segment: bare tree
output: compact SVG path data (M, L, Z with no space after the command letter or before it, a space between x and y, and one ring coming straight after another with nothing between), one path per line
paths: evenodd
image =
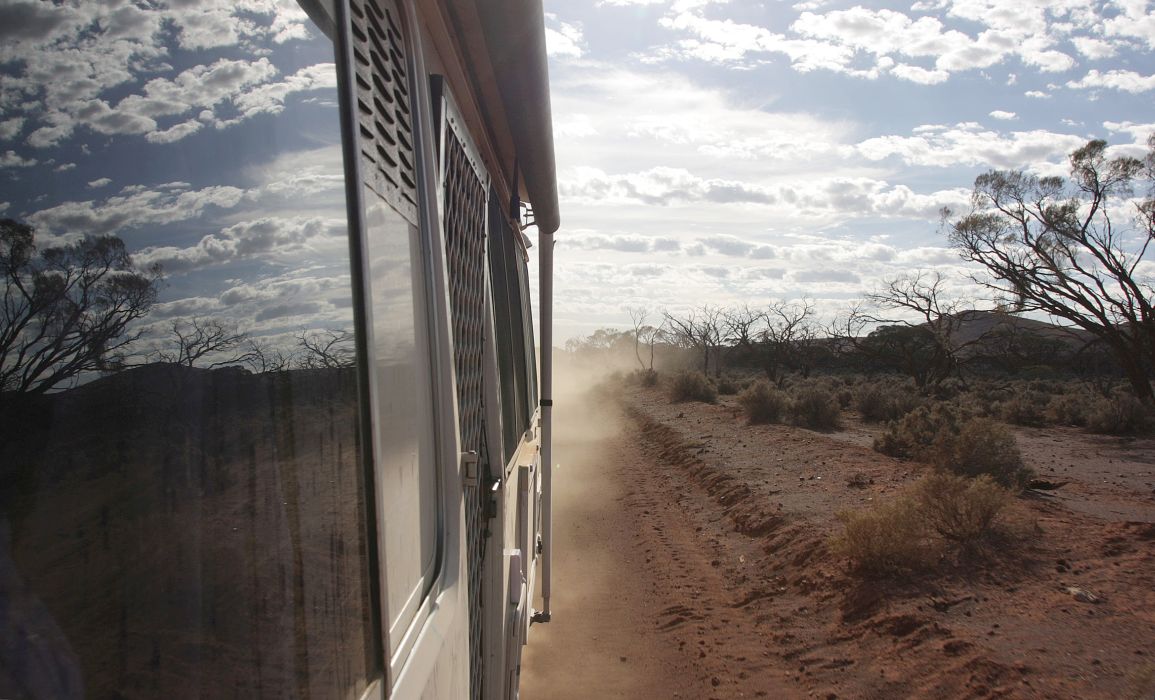
M968 348L983 342L985 331L964 335L962 331L975 317L974 305L966 300L948 298L944 288L945 276L939 272L917 271L886 280L880 289L865 296L868 302L881 310L905 312L908 318L886 318L874 315L868 320L882 325L871 336L876 353L888 354L900 361L905 372L911 376L919 387L935 386L950 376L957 375Z
M803 300L799 301L773 301L764 309L756 309L746 305L725 311L726 332L725 339L749 361L756 363L765 373L770 380L780 385L784 380L788 370L800 371L807 376L812 369L819 333L814 321L815 308L813 302Z
M293 355L262 340L255 338L248 338L244 344L245 352L245 362L257 373L281 372L290 369L294 361Z
M1155 133L1148 140L1149 152L1145 161L1130 157L1106 158L1107 142L1094 139L1069 155L1071 179L1032 176L1021 171L991 171L975 179L971 212L955 222L949 222L950 211L943 211L950 241L963 258L981 264L988 274L975 280L1011 300L1016 311L1039 311L1068 322L1099 338L1111 349L1137 396L1148 404L1155 401L1148 375L1155 360L1155 309L1152 305L1152 289L1138 272L1155 232ZM1141 198L1130 212L1117 204L1126 203L1138 185L1147 187L1146 198Z
M723 316L725 327L724 341L735 347L745 349L752 352L755 343L759 335L759 328L765 321L765 313L762 311L745 304L740 307L725 309Z
M632 320L635 356L642 370L653 370L655 349L655 345L660 336L660 328L646 324L650 311L644 307L628 307L627 310ZM648 365L643 361L641 350L642 343L649 347Z
M160 361L179 364L190 367L194 366L206 358L215 358L207 367L212 368L233 364L244 363L249 360L249 352L245 347L248 336L237 329L237 325L213 318L194 318L188 319L173 319L170 324L173 348L159 351L155 354Z
M670 336L677 344L700 351L703 363L703 373L709 374L710 358L722 341L726 327L724 311L720 306L704 305L688 311L684 316L678 316L663 310L664 324ZM720 366L715 358L715 372L720 375Z
M764 313L765 327L759 336L763 346L763 366L769 379L781 384L785 376L784 369L789 368L808 376L813 367L819 332L814 320L815 308L813 301L803 299L799 301L777 301L770 304Z
M355 364L354 336L352 332L344 329L325 329L323 330L302 330L297 334L298 345L301 349L299 363L300 367L313 369L324 368L328 369L350 367Z
M929 388L958 373L963 362L973 357L973 348L983 343L989 330L971 322L977 318L973 305L963 300L946 298L943 274L918 271L886 280L878 290L867 295L864 302L853 305L829 327L828 332L841 353L858 356L867 366L897 370L911 377L920 388ZM886 312L901 312L897 317Z
M0 221L0 273L4 278L0 328L0 391L43 393L85 372L110 369L142 332L129 329L132 323L146 314L155 303L161 276L159 266L138 272L120 237L87 237L77 243L36 251L33 227L7 218Z

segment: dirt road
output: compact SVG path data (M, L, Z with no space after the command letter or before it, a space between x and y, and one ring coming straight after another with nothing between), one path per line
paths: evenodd
M892 500L919 477L921 466L880 455L857 439L860 423L841 433L822 434L789 426L746 426L731 399L714 404L671 404L659 389L631 389L618 401L606 397L592 404L567 403L558 412L556 501L554 622L533 626L522 669L522 694L530 700L561 698L1118 698L1148 698L1155 685L1155 557L1150 488L1155 451L1136 441L1107 441L1065 431L1021 435L1029 463L1039 473L1071 479L1062 497L1027 495L1016 500L1009 515L1016 545L974 566L945 562L932 574L885 580L857 579L829 548L830 536L840 530L836 512ZM1083 602L1070 591L1093 590L1100 602Z
M633 490L629 481L641 458L636 446L622 439L620 411L614 403L586 399L579 403L559 402L556 419L555 457L562 467L555 477L555 585L551 606L554 623L533 626L523 662L521 696L529 700L698 697L698 681L687 684L683 656L660 635L653 619L666 605L654 595L655 587L639 545L644 525L627 502Z

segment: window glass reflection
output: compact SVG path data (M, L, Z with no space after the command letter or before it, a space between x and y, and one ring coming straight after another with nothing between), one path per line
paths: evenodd
M348 249L333 47L296 1L254 0L152 4L13 1L0 6L0 268L5 280L0 338L0 654L0 697L357 697L374 672L369 595Z

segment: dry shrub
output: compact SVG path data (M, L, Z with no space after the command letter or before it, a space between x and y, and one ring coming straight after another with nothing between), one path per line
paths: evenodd
M860 386L855 397L855 405L864 420L868 422L878 422L896 420L913 410L921 403L915 391L910 387L889 382L876 382Z
M923 478L891 502L868 510L840 512L838 518L844 527L843 533L832 540L832 550L848 558L854 571L866 575L889 575L930 569L947 553L973 554L980 551L982 545L1004 534L1001 517L1011 498L1010 493L985 476L973 479L942 473L936 473Z
M736 394L741 390L739 382L733 378L728 376L723 376L717 380L716 384L717 392L722 395L732 395Z
M885 432L874 439L873 448L877 451L890 456L928 461L933 457L935 445L957 434L963 421L963 413L958 407L947 403L937 403L918 407L897 420L890 422Z
M1040 427L1047 423L1046 409L1049 400L1047 395L1031 390L1025 390L1017 393L1007 400L999 404L999 417L1005 421L1017 425Z
M738 401L743 409L750 424L773 423L781 422L789 407L789 398L763 378L755 382L739 395Z
M827 388L814 387L803 388L796 392L790 405L791 422L796 425L817 430L833 430L839 428L841 424L841 410L837 396Z
M967 392L967 386L962 380L956 377L949 377L930 387L934 397L940 400L951 400Z
M832 550L849 558L854 570L869 575L884 575L928 568L936 557L933 541L927 537L925 521L919 510L917 501L909 496L904 496L891 503L874 507L869 510L840 512L837 517L844 526L844 533L832 541Z
M652 369L639 369L631 372L627 377L628 383L645 387L652 387L657 385L659 377L657 372Z
M1045 409L1045 415L1048 422L1057 425L1086 426L1090 407L1095 398L1085 392L1076 394L1061 394L1052 396Z
M670 397L673 402L695 401L706 403L714 403L717 398L717 392L714 386L703 373L695 371L682 371L674 377L670 387Z
M987 476L1004 487L1020 489L1031 479L1032 473L1024 464L1021 453L1012 432L1005 426L988 418L974 418L965 422L957 433L945 433L936 441L932 462L936 467L959 475L971 477Z
M642 370L641 373L640 384L645 387L653 387L657 385L659 378L658 372L652 369Z
M1129 394L1120 393L1108 398L1102 398L1095 401L1089 409L1086 424L1088 430L1094 433L1117 435L1128 435L1142 432L1148 427L1151 417L1148 409L1140 400Z
M986 475L971 479L939 472L926 476L915 486L914 493L921 513L929 527L944 539L967 550L972 550L990 539L995 534L1001 514L1010 501L1010 493Z

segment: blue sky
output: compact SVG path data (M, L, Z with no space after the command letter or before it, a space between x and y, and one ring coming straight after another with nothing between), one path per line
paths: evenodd
M1062 175L1066 154L1090 138L1106 138L1118 153L1138 155L1155 124L1155 11L1147 2L920 2L900 5L679 0L549 0L545 2L563 226L557 238L557 343L604 326L626 327L628 305L677 311L703 303L726 305L808 297L831 315L890 275L921 269L943 269L959 295L973 292L939 229L938 209L966 207L973 177L992 167ZM299 328L348 325L348 275L341 267L345 227L331 49L293 0L233 0L198 4L12 0L0 6L0 214L33 222L43 242L114 231L126 239L139 262L163 262L168 278L153 323L181 316L227 316L253 334L289 339Z
M563 225L558 237L557 326L562 339L605 326L628 327L627 306L680 310L703 303L761 305L775 299L809 297L830 315L889 276L920 269L945 271L956 295L974 295L962 265L941 234L939 208L967 208L973 178L990 169L1025 169L1041 174L1066 174L1066 154L1094 137L1108 140L1113 154L1142 155L1155 123L1155 12L1147 2L918 1L912 4L679 0L549 0L545 1Z

